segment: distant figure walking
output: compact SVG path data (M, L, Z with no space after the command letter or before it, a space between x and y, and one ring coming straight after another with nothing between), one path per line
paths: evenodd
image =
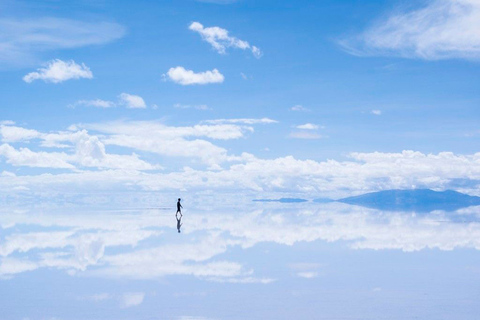
M182 216L181 212L179 217L178 212L176 213L177 227L178 233L181 233L181 230L180 229L182 225L181 221L182 217Z
M177 210L176 214L180 213L180 215L182 215L181 210L181 208L183 208L181 204L180 205L181 198L178 198L177 205Z

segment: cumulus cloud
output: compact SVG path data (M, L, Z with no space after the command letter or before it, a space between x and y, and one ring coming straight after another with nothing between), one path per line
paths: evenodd
M38 131L14 126L3 126L0 126L0 133L2 141L12 143L16 142L29 141L32 139L39 139L41 147L73 149L73 153L62 152L33 151L28 148L16 148L9 144L5 143L0 146L0 156L4 157L8 163L14 166L21 166L49 168L76 169L79 165L80 167L101 168L117 168L143 170L147 170L160 169L162 166L150 164L140 159L137 154L126 155L110 154L106 152L104 143L96 136L88 134L87 130L79 130L72 132L42 133Z
M23 148L17 149L8 144L2 144L0 147L0 156L6 158L7 163L11 164L15 166L24 166L46 168L57 168L74 169L73 165L68 163L66 160L67 155L65 153L47 152L35 152L27 148Z
M120 103L124 105L128 108L146 108L146 106L145 102L141 96L124 93L121 93L119 97L121 102Z
M185 69L184 67L179 66L174 68L170 68L166 74L164 74L164 77L168 77L168 79L176 83L183 85L193 85L197 84L201 85L213 83L222 83L224 80L224 76L216 69L208 71L197 73L193 72L195 71Z
M29 84L35 80L42 80L46 82L59 83L67 80L84 78L89 79L93 78L93 75L89 68L84 64L79 65L72 60L68 61L63 61L59 59L49 61L44 68L39 68L37 72L33 72L29 73L23 77L23 80Z
M75 48L93 45L97 45L107 43L120 38L125 34L125 28L119 24L108 22L91 22L68 19L55 18L51 17L45 17L34 19L12 19L10 18L0 19L0 63L5 62L17 64L29 63L36 59L36 55L42 52L63 49Z
M40 137L41 133L35 130L25 128L11 125L0 125L0 135L3 142L16 142L25 140L29 140Z
M193 22L189 27L189 29L200 34L203 40L209 43L218 53L222 54L226 54L226 49L231 47L240 49L245 50L250 50L255 57L259 59L262 55L262 52L258 47L250 45L247 41L241 40L235 37L229 36L229 32L225 29L218 27L209 27L205 28L201 23L197 22Z
M378 116L382 114L382 111L377 109L373 110L371 110L371 114L376 115Z
M197 138L205 138L217 140L224 140L239 139L249 132L253 132L253 128L248 126L243 126L231 124L196 125L189 127L170 127L156 121L139 121L135 122L116 122L92 124L86 124L84 127L110 135L104 140L106 144L132 148L167 156L200 159L205 163L212 165L218 165L223 162L228 161L237 161L242 158L229 155L226 149L218 146L209 141Z
M33 191L49 187L62 189L71 188L79 190L97 188L99 184L106 188L135 188L143 190L209 190L217 192L283 192L300 193L305 196L322 194L337 197L387 189L433 188L437 190L454 189L479 196L476 180L480 180L480 153L467 155L445 152L430 154L407 150L395 153L351 153L348 160L342 161L331 160L321 161L298 159L292 156L286 156L270 159L259 158L249 153L233 154L226 147L227 141L250 137L254 132L254 126L263 123L272 123L272 120L246 119L222 119L218 122L181 127L169 126L158 121L122 121L73 125L71 130L45 133L33 131L14 129L1 138L9 140L0 146L0 157L13 166L26 166L42 168L60 168L69 170L58 173L46 170L44 174L11 176L3 173L0 182L0 191L13 193L15 187L28 188ZM166 172L151 172L147 170L160 169L159 165L144 161L137 154L149 153L149 158L154 159L158 155L179 165L177 169ZM124 149L122 155L108 152L107 146ZM15 146L29 142L33 147L25 148ZM470 183L458 187L459 178ZM317 134L312 130L300 130L304 134ZM64 152L52 151L44 148L62 148ZM90 168L95 170L78 171Z
M418 58L431 60L452 58L469 59L480 59L480 2L476 0L431 0L422 7L407 11L395 12L380 20L359 35L341 40L340 43L347 52L356 55L391 55L409 58Z

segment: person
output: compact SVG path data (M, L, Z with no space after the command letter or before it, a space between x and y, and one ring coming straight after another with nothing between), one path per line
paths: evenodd
M181 208L183 208L180 203L181 199L182 198L178 198L177 205L177 210L176 214L180 213L180 215L182 215L181 210Z
M182 217L181 213L180 212L180 216L179 218L178 213L177 211L176 217L177 223L177 227L178 233L181 233L180 229L182 225L181 221Z

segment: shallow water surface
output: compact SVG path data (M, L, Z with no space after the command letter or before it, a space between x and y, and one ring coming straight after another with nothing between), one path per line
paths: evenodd
M179 234L174 208L157 207L135 208L77 208L61 209L3 208L0 212L0 298L1 319L229 319L478 319L480 310L480 207L472 207L451 212L438 211L427 213L381 211L338 203L314 204L249 203L237 208L208 209L188 208L183 215Z

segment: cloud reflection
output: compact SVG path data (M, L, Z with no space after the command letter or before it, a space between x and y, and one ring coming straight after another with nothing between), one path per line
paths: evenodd
M478 220L478 207L449 212L438 211L421 215L403 212L386 212L336 203L326 204L310 204L298 206L252 204L250 209L227 212L197 211L191 209L185 219L184 233L177 234L175 215L159 210L105 211L90 212L48 213L16 210L0 212L0 223L3 235L0 239L0 277L9 278L17 274L42 268L65 270L69 275L135 279L155 279L174 275L191 276L210 281L237 283L270 283L276 279L268 277L259 277L249 265L247 250L261 243L284 245L284 250L291 250L296 243L317 241L337 242L352 249L369 249L378 250L395 249L407 252L429 249L452 250L458 248L469 248L480 249L480 224ZM297 277L314 278L321 274L322 266L315 264L294 264L289 266Z

